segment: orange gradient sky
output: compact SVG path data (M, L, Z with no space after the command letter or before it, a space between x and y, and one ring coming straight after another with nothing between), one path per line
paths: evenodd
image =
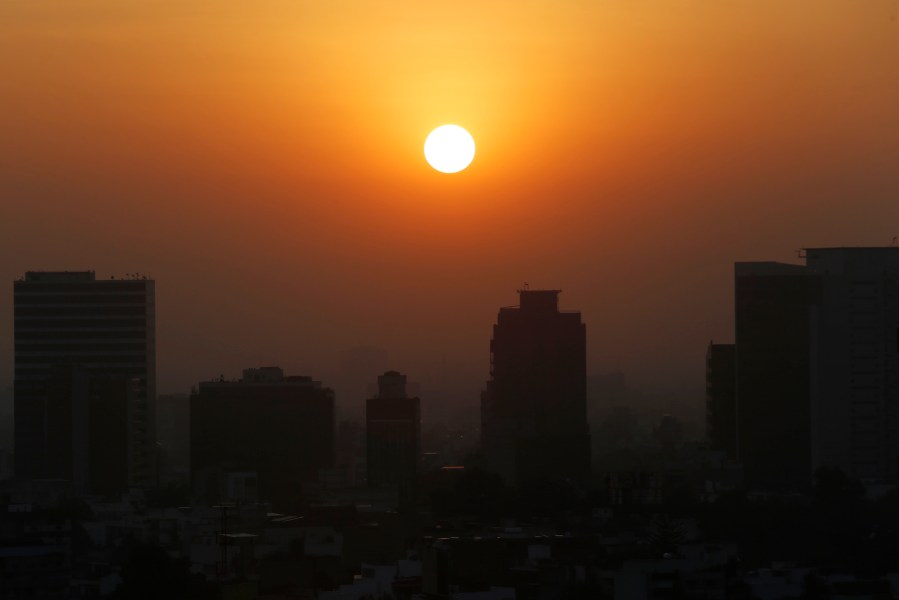
M363 344L382 346L410 379L453 387L471 403L487 373L489 329L500 305L514 304L520 283L563 289L563 308L580 309L588 326L590 372L623 369L636 385L701 389L705 343L732 339L732 263L737 260L791 260L802 246L889 244L899 228L899 0L735 1L640 0L443 2L166 0L4 0L0 5L0 279L10 282L28 269L94 269L102 276L143 270L157 279L160 391L184 391L200 379L272 362L326 379L340 349ZM467 127L479 146L473 166L455 176L436 173L425 164L421 146L430 129L450 121ZM11 284L0 299L0 383L11 384Z

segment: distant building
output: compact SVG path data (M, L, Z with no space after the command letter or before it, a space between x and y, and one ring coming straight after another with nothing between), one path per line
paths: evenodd
M334 393L319 382L303 376L285 376L280 368L244 369L243 380L201 382L190 400L190 439L191 477L196 501L211 503L233 499L257 498L261 501L271 501L276 509L285 510L295 506L301 496L303 483L318 481L320 470L332 466L334 455L335 416Z
M336 381L334 387L337 397L339 414L360 422L364 420L364 404L359 402L360 399L371 397L377 394L377 388L372 378L373 374L386 371L389 366L389 359L388 352L382 348L371 346L357 346L340 351L338 356Z
M151 486L155 484L155 396L156 388L155 325L155 281L144 278L97 280L93 272L29 272L14 284L15 406L15 470L19 479L71 478L79 491L94 491L93 484L107 491L129 486ZM126 460L124 482L119 471L101 476L104 457L111 461ZM92 462L93 445L106 438L115 443Z
M160 483L185 482L189 480L190 452L189 454L190 436L189 414L190 410L189 396L185 394L158 395L156 411L157 438L160 454Z
M723 453L729 459L736 460L737 448L736 380L735 344L710 344L706 356L706 437L711 448Z
M394 371L389 371L378 377L379 395L366 401L367 480L368 486L397 486L402 500L409 497L415 487L418 474L421 445L420 398L408 398L406 392L406 376Z
M899 336L899 247L883 248L819 248L806 250L804 266L778 263L736 263L736 379L738 459L743 463L746 482L750 488L774 490L808 487L819 467L836 467L870 485L895 485L899 471Z
M509 481L518 483L548 477L585 481L590 475L590 438L586 414L586 329L579 312L563 312L558 309L558 290L520 290L520 306L500 308L491 343L491 377L482 396L482 449L486 465Z

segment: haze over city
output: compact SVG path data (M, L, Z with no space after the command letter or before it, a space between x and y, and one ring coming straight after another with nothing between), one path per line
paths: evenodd
M359 346L380 347L412 380L442 391L446 401L474 404L486 377L489 333L498 306L514 304L516 288L562 288L561 308L581 310L588 327L588 373L622 370L635 388L701 395L704 349L709 340L732 341L734 260L794 260L800 246L888 245L896 234L899 144L899 28L896 1L743 2L383 3L41 1L7 0L0 8L0 278L11 282L28 269L94 269L100 278L142 271L157 280L159 391L185 392L200 379L237 376L248 365L276 364L336 384L340 352ZM450 177L429 168L420 153L425 134L446 121L464 124L479 144L470 168ZM0 300L0 385L12 385L11 295Z
M0 470L0 599L95 600L806 600L899 598L899 0L494 0L446 2L399 0L1 0L0 5Z

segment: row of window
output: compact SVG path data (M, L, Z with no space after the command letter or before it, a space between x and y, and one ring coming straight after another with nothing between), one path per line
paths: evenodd
M16 370L27 370L46 369L50 370L64 366L72 366L88 371L101 371L105 373L104 369L111 366L124 366L129 372L138 373L145 371L147 363L141 355L119 357L101 356L82 356L71 359L68 357L46 356L23 357L16 361Z
M104 374L126 374L135 376L146 372L147 363L143 361L137 361L129 356L122 360L117 360L109 362L105 362L98 359L107 357L99 357L95 360L70 363L89 371L100 371ZM36 378L44 377L56 367L61 366L59 362L49 361L45 358L34 357L38 359L26 361L20 360L16 361L16 379L28 379L29 375Z
M14 282L14 290L16 295L27 293L58 293L62 294L81 293L124 292L143 292L151 281L144 280L126 281L102 280L98 281L79 283L43 282Z
M93 318L74 319L70 318L58 319L37 318L21 319L17 317L15 321L15 334L17 338L22 332L42 330L53 332L63 329L84 329L97 328L118 330L124 328L147 328L147 318L103 318L99 319Z
M52 317L75 316L137 316L146 315L147 309L144 305L130 306L98 306L94 305L76 306L66 305L68 306L42 307L15 307L15 319L18 320L22 317Z
M128 341L143 340L147 337L145 329L137 329L125 331L119 329L65 331L53 332L26 330L17 331L15 335L16 344L33 340L47 343L60 342L66 340L82 341L87 340L119 340Z
M143 304L147 302L147 294L140 293L93 294L16 294L14 298L14 304L17 309L21 306L44 305L110 305L133 304Z
M102 343L87 341L82 337L81 341L61 344L38 341L22 342L16 341L15 346L16 356L32 353L53 353L57 352L69 354L73 353L132 352L146 352L148 344L140 342L110 342Z

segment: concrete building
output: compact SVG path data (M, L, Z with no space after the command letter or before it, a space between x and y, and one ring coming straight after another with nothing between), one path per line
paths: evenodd
M818 248L805 250L806 265L771 263L736 263L736 376L738 453L749 488L769 490L794 490L810 486L817 468L836 467L870 485L895 485L899 468L899 248Z
M519 290L520 306L500 308L491 343L491 377L482 396L482 449L486 465L510 482L523 483L530 480L561 477L584 482L590 473L590 438L586 414L586 329L579 312L558 310L558 290Z
M244 370L240 381L213 381L200 383L190 400L190 440L191 478L196 501L210 504L228 500L271 502L276 510L291 510L301 498L303 484L317 481L321 470L333 466L334 453L335 416L334 393L319 382L303 376L285 376L278 366Z
M89 441L125 432L127 448L117 452L127 460L127 485L150 486L155 485L155 413L156 375L155 338L155 281L135 275L123 280L97 280L93 271L77 272L30 272L14 283L15 405L15 472L19 479L73 478L77 488L90 492L90 467L101 468L89 460ZM116 478L104 480L116 489L122 482ZM117 427L116 432L107 431L107 427ZM122 425L117 418L128 420Z
M401 500L411 497L417 480L421 449L420 398L408 398L406 392L406 376L394 371L389 371L378 377L379 395L366 401L366 416L367 482L370 487L398 486Z

